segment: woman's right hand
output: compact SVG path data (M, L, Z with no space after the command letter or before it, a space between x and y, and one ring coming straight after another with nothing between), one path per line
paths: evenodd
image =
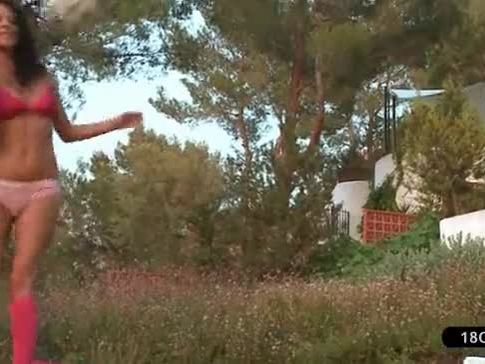
M143 114L140 112L125 112L114 119L115 129L121 129L134 128L141 124L143 120Z

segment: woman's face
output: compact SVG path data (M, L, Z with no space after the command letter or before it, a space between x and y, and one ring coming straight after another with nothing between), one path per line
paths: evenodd
M13 48L16 44L17 40L17 28L14 14L11 8L4 4L0 4L0 49L9 49Z

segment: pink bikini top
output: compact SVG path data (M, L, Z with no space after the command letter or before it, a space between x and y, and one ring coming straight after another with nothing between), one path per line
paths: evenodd
M19 97L7 88L3 87L0 87L0 120L8 120L13 118L22 113L30 112L42 115L48 117L55 117L58 111L57 99L52 85L48 85L45 89L36 99L28 102Z

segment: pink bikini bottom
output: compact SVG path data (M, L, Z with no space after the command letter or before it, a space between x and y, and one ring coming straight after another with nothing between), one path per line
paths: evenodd
M29 182L12 181L0 179L0 205L7 209L11 216L14 217L18 216L29 204L33 200L40 198L52 196L62 193L59 181L55 179L48 179Z

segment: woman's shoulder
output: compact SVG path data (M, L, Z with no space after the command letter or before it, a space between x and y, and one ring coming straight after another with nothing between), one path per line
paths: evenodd
M47 71L45 71L39 78L36 82L38 86L43 87L49 87L53 89L53 90L57 92L58 90L58 86L59 84L57 78L51 73Z
M57 79L54 74L46 70L40 75L38 81L39 83L48 84L57 85Z

